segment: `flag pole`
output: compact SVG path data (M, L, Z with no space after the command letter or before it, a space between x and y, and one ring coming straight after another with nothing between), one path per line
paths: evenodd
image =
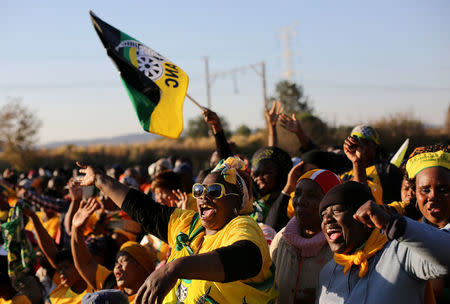
M190 96L191 95L186 94L186 97L191 101L199 108L203 111L203 110L207 109L206 108L202 106L194 99Z

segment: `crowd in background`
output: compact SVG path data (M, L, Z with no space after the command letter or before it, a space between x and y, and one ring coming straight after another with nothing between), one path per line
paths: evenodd
M269 131L268 146L259 148L251 157L233 154L233 145L228 142L216 113L206 109L203 113L215 139L217 149L211 156L208 167L195 173L188 157L169 155L151 164L128 168L115 164L105 168L79 163L72 169L41 168L19 173L13 168L5 169L0 180L0 213L1 231L0 268L0 303L157 303L202 303L450 303L450 157L449 146L435 143L414 149L413 153L402 161L393 162L381 148L382 139L371 126L357 125L345 140L342 149L323 150L305 133L295 115L284 114L280 103L276 101L266 115ZM296 135L300 144L298 155L292 156L277 146L277 124Z

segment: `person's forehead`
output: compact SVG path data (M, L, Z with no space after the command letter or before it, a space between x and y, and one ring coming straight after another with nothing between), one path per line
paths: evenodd
M440 167L431 167L423 170L419 172L416 176L416 184L418 185L422 185L430 183L446 184L450 184L450 170Z
M214 173L210 174L209 173L203 181L204 186L205 185L209 185L215 183L216 183L220 180L220 176Z
M276 163L272 160L269 159L265 159L258 162L257 166L252 169L254 171L272 171L277 169L277 167Z
M312 189L320 189L320 187L318 183L313 180L307 178L303 178L297 183L296 188L296 192L297 190Z

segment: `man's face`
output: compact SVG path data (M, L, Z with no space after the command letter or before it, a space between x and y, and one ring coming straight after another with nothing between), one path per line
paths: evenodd
M370 234L370 233L364 225L353 218L354 210L342 204L335 204L330 206L329 206L321 212L322 223L321 226L323 232L330 247L333 252L344 254L348 254L363 244Z

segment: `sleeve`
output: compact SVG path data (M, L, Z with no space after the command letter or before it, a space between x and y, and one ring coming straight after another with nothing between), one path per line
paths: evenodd
M253 279L260 276L267 271L272 263L270 257L268 245L261 229L258 225L251 217L245 216L240 216L231 222L227 228L226 237L222 242L221 247L226 249L216 249L222 257L221 258L226 274L226 280L242 280Z
M444 276L449 273L450 263L450 232L446 230L440 230L424 223L420 223L405 217L400 217L403 219L394 219L394 224L392 228L387 231L388 236L392 235L399 243L397 253L399 260L403 264L405 271L422 280L428 280ZM391 232L392 229L401 231L399 233Z
M219 248L215 250L218 253L225 272L225 283L240 280L244 280L255 276L260 272L262 265L262 255L257 245L248 240L242 240L236 242L229 246Z
M50 209L59 213L63 213L67 212L68 208L69 208L70 204L67 200L59 198L55 198L48 196L44 195L40 195L36 192L28 189L27 193L26 200L30 202L32 204L38 207L42 207L48 209Z
M276 201L272 205L267 215L264 223L269 226L273 228L276 232L280 231L288 222L289 218L287 214L287 209L290 197L289 195L283 194L281 191Z
M134 189L130 189L126 196L121 208L134 220L141 224L146 232L154 235L168 244L168 226L171 215L176 208L158 204L149 196Z
M220 159L224 159L230 156L234 156L233 155L230 148L224 133L223 129L216 134L214 134L214 136L216 144L216 148L219 155Z

